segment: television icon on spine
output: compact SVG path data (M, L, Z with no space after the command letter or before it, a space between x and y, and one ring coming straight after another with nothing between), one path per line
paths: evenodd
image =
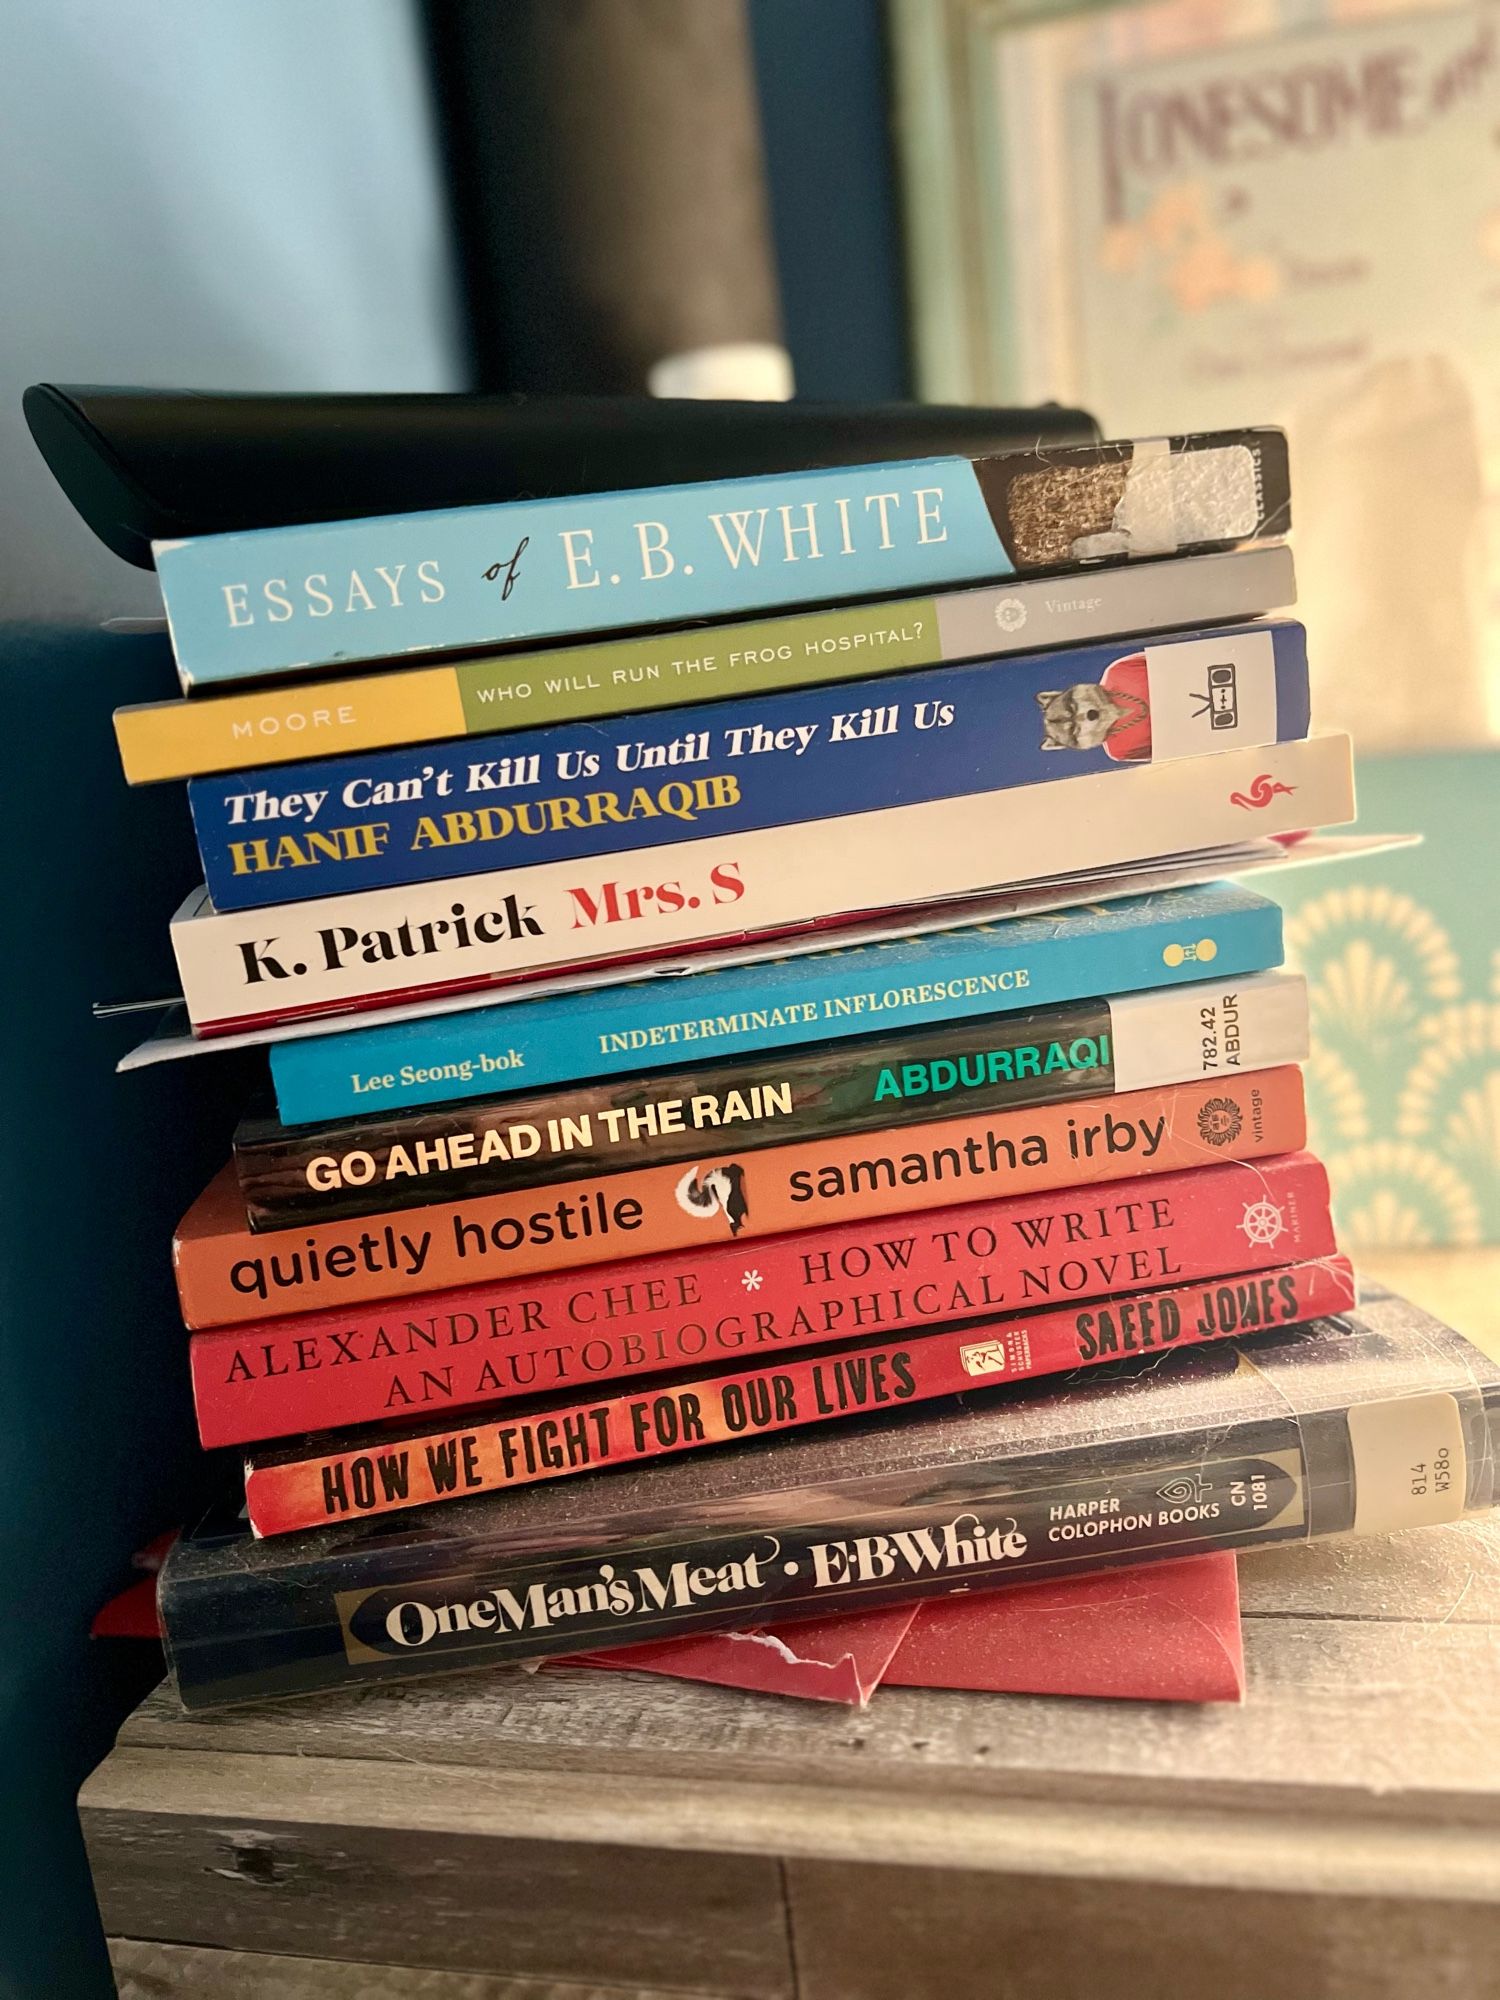
M1207 692L1197 697L1200 704L1197 714L1208 714L1211 730L1234 729L1239 721L1237 695L1237 670L1233 663L1211 665L1208 671Z

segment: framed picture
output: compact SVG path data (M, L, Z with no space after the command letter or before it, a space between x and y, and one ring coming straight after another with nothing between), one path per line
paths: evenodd
M1064 401L1090 407L1112 434L1142 434L1278 421L1291 435L1300 607L1315 651L1319 725L1352 729L1364 749L1478 745L1500 736L1500 7L1372 0L1163 0L1148 6L1070 9L982 0L894 0L893 25L917 354L922 394L945 401Z

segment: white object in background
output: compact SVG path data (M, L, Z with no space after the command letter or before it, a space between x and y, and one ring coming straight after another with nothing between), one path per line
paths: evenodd
M667 356L653 365L648 374L649 394L660 399L789 400L795 388L789 352L779 344L761 340L717 344Z

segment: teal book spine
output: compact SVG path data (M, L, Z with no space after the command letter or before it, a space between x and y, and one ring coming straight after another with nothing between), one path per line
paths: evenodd
M1284 437L1278 431L1251 430L1165 439L791 472L775 476L595 496L546 498L372 520L304 525L159 543L152 546L180 675L187 689L300 671L609 630L660 626L806 604L1225 547L1283 531L1290 521Z
M1266 971L1282 964L1281 912L1266 896L1220 882L851 949L818 951L773 962L553 996L275 1043L268 1050L279 1116L286 1125L301 1125L662 1068L1075 1000Z

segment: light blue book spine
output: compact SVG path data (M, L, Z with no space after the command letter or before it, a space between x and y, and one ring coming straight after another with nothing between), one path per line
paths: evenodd
M1281 914L1274 902L1252 891L1224 882L845 950L823 951L755 965L560 995L271 1044L269 1056L279 1112L284 1124L299 1125L637 1071L901 1028L1267 970L1283 962Z
M349 663L717 617L1203 549L1283 531L1287 520L1284 440L1279 432L1256 430L967 457L949 456L591 496L557 497L350 522L273 528L152 545L181 678L187 688ZM1071 475L1101 466L1116 474L1107 501Z
M181 678L187 688L370 659L664 623L1013 574L971 460L949 457L617 494L536 500L373 520L250 531L155 545L156 565Z

